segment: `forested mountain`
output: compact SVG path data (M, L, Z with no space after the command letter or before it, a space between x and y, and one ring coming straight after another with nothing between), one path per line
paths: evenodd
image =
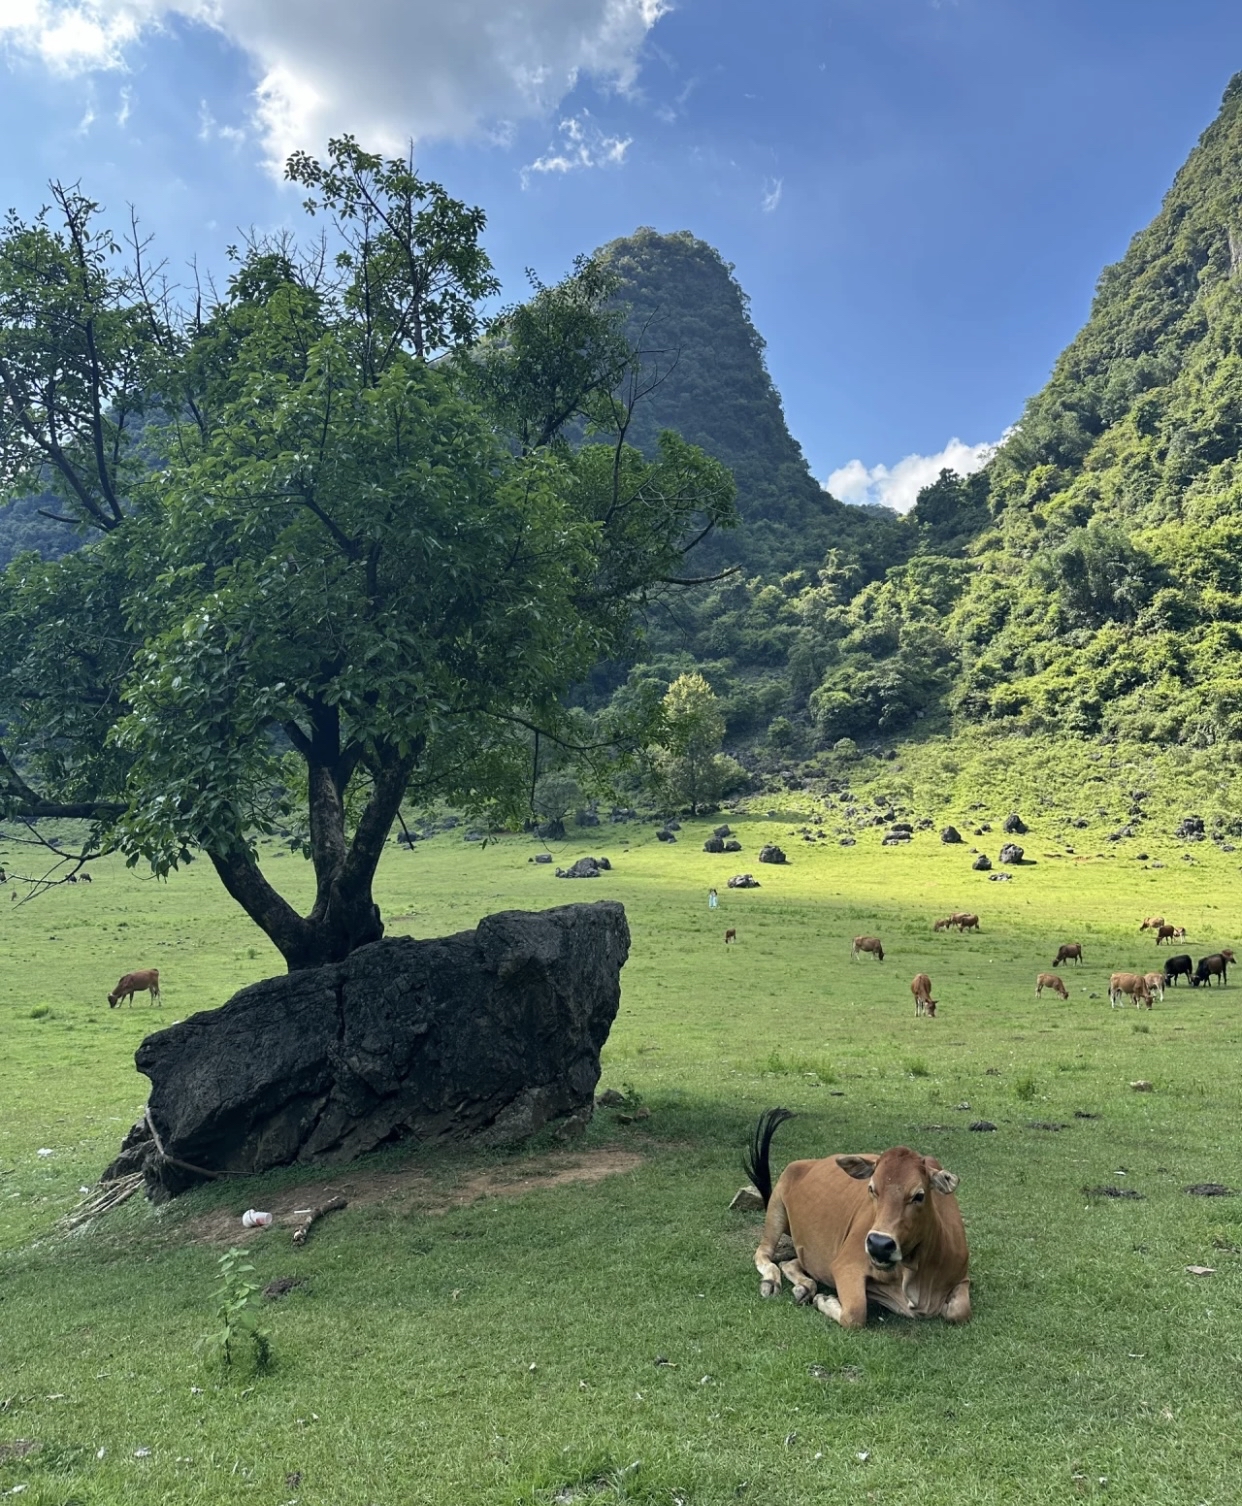
M670 428L730 466L737 482L741 528L725 539L715 541L713 559L738 560L748 569L782 574L799 568L818 568L830 548L841 549L858 562L866 579L875 578L907 551L906 530L888 509L848 506L831 497L814 478L800 447L788 430L779 395L765 366L763 340L751 321L747 297L718 251L685 231L666 235L643 228L598 252L621 276L620 300L630 307L626 333L644 356L644 374L655 388L637 407L631 437L645 451L652 452L659 429Z
M1220 113L1180 171L1156 218L1101 277L1089 318L986 471L966 479L946 474L923 492L883 573L862 570L847 547L821 569L726 583L683 617L683 643L729 702L731 735L744 740L763 733L774 752L812 753L844 737L875 739L925 726L994 722L1002 729L1077 733L1209 745L1242 729L1242 108L1242 74L1227 89Z

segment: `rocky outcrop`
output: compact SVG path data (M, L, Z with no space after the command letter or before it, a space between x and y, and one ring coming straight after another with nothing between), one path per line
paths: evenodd
M784 864L788 861L786 855L780 847L774 844L765 844L761 849L758 855L758 862L769 864Z
M143 1170L149 1195L160 1201L218 1174L254 1174L279 1165L346 1162L390 1139L474 1139L494 1145L520 1141L550 1122L589 1112L600 1073L599 1055L616 1013L630 937L622 905L607 901L535 912L505 912L485 918L475 930L433 940L389 938L360 949L340 964L254 983L216 1011L202 1013L145 1038L134 1059L152 1085L145 1119L132 1132L104 1179Z
M727 881L727 887L731 889L744 889L761 887L759 882L750 873L731 876Z
M579 859L567 869L557 868L555 876L564 879L597 878L602 872L611 870L611 862L605 857L598 858L587 856Z

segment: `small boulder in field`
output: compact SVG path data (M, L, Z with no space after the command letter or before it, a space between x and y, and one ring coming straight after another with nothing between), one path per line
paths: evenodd
M731 889L747 889L760 887L759 881L747 873L733 876L727 880L727 887Z
M597 859L589 856L578 859L569 869L556 869L556 877L569 879L590 878L598 878L601 872L611 868L611 864L605 859Z
M726 838L732 835L730 827L726 824L722 824L713 829L713 836L720 838Z
M736 839L730 838L724 842L724 852L729 853L734 853L742 851L742 844Z
M1006 843L1000 848L999 859L1002 864L1013 865L1019 865L1023 862L1024 854L1024 848L1013 843Z
M676 842L677 838L673 832L662 828L655 833L658 841L666 843L671 843Z
M941 830L940 837L941 842L946 845L959 844L964 840L955 825L948 825Z
M758 862L772 864L784 864L788 861L786 855L782 849L774 844L765 844L761 849L758 856Z
M721 837L713 835L706 840L703 845L703 851L715 854L725 852L725 847L724 842Z
M763 1211L765 1206L762 1196L753 1185L747 1184L738 1190L729 1205L730 1210L743 1211Z
M540 853L533 856L531 861L537 864L551 864L553 860L552 854L548 853Z
M674 832L681 830L681 823L674 819L675 820L670 820L665 823L665 829Z
M839 845L846 847L852 847L856 845L856 839L852 837L847 836L839 839Z
M1003 831L1007 834L1021 835L1028 833L1028 828L1018 813L1013 812L1006 817L1003 823Z
M1205 826L1203 818L1197 815L1190 815L1182 819L1175 832L1176 837L1186 840L1202 840L1205 834Z
M990 859L984 854L979 854L972 864L972 870L988 872L992 867Z

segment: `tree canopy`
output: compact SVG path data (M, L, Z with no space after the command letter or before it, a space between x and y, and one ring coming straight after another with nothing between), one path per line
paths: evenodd
M184 307L144 264L145 246L133 236L128 263L77 190L57 190L57 209L28 224L11 215L0 243L0 449L8 491L49 487L98 541L60 561L21 556L0 580L0 807L5 815L78 815L92 822L92 844L115 844L163 874L200 850L294 969L336 959L383 933L370 882L403 800L436 798L511 818L530 809L532 737L616 741L617 726L587 727L563 708L563 694L599 660L625 651L635 607L677 587L688 547L732 520L733 484L725 468L666 431L648 458L626 443L628 349L621 341L608 278L591 261L487 325L479 304L497 285L480 241L485 219L399 162L368 154L344 137L321 163L300 153L287 169L327 228L322 241L261 240L236 251L233 275L220 296ZM313 909L300 916L261 868L257 838L281 829L298 831L317 877Z

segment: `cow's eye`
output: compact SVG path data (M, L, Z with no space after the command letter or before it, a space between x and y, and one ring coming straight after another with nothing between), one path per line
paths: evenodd
M912 1196L911 1201L917 1204L923 1203L925 1199L925 1194L923 1190L917 1190Z

